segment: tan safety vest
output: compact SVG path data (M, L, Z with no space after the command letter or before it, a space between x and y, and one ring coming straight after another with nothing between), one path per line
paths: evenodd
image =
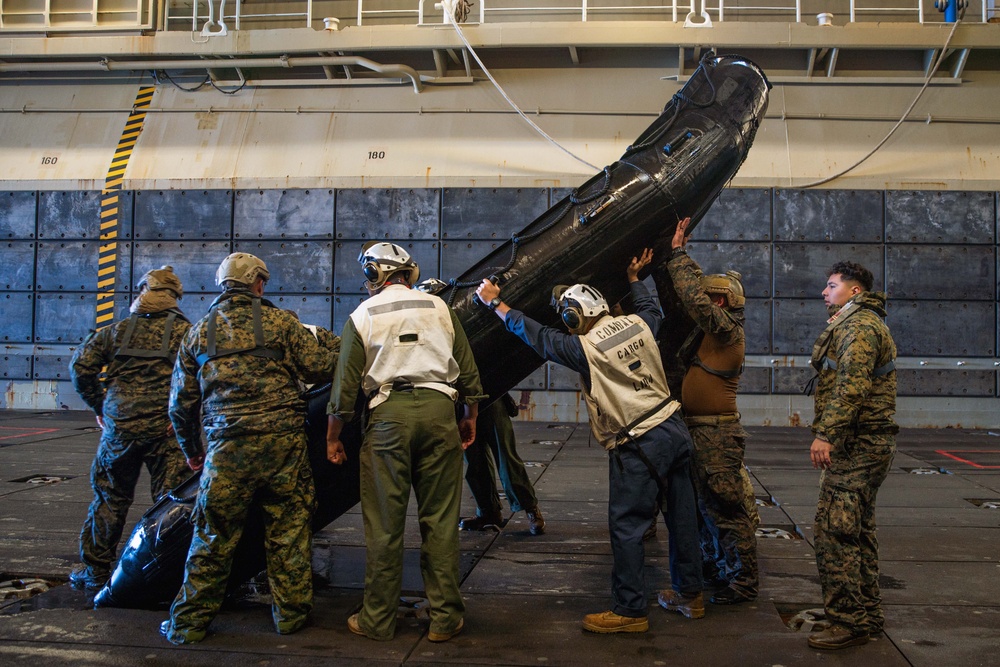
M585 355L590 365L590 390L585 393L593 433L605 448L610 450L628 440L640 436L669 418L681 405L675 400L671 399L655 338L642 318L632 315L613 318L609 315L600 319L588 333L580 337Z
M363 377L362 389L370 398L368 408L373 409L387 400L394 382L405 382L414 386L434 389L456 400L459 395L454 385L461 371L453 355L455 332L448 307L441 298L399 285L390 285L363 303L349 316L366 348L366 366Z

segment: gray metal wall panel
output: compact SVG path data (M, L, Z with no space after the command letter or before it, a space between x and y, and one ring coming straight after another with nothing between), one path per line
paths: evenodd
M302 323L319 326L327 329L331 329L333 308L332 297L327 295L305 294L284 294L269 296L270 300L279 308L295 312Z
M401 241L405 239L438 239L440 223L440 189L350 189L337 191L336 200L335 231L338 239L356 239Z
M727 270L737 270L741 275L746 297L770 297L772 293L771 281L772 277L771 247L770 243L708 242L693 242L689 243L690 254L699 264L705 273L723 273Z
M882 242L884 235L884 214L883 193L879 191L831 190L777 190L775 194L774 237L776 241L805 241L819 242L826 241L868 243Z
M708 239L724 241L767 241L771 239L772 202L771 189L758 189L724 188L719 197L696 227L692 235L693 239Z
M359 240L336 242L334 257L334 274L333 279L335 292L355 293L364 292L364 278L361 272L361 267L357 260L364 242ZM396 242L408 252L420 268L420 279L440 276L439 242L431 241Z
M32 326L35 295L30 293L20 292L0 293L0 339L11 342L32 342Z
M583 387L581 382L579 373L559 364L550 363L548 373L548 389L553 390L566 390L581 391Z
M0 378L4 379L23 380L32 378L32 355L14 354L4 354L0 359Z
M452 240L442 242L441 277L445 281L456 278L503 244L503 241L490 241L482 240L478 241Z
M996 303L980 302L930 301L889 301L887 322L892 332L900 356L993 356L996 349Z
M442 239L498 239L505 242L514 233L525 227L548 208L548 191L544 188L525 189L517 188L487 188L469 189L445 188L442 195L442 214L441 219Z
M98 239L101 235L101 191L75 191L65 192L52 191L38 193L38 238L47 239ZM131 238L132 230L133 193L129 191L119 192L119 202L117 238L124 239Z
M771 390L771 369L763 367L754 367L745 369L740 379L739 394L769 394Z
M897 394L901 396L969 396L990 397L995 395L997 372L987 370L954 370L920 369L898 369L897 374Z
M791 367L777 367L773 369L773 384L772 393L777 394L781 394L802 395L805 387L811 378L815 375L815 371L810 367L803 368Z
M333 241L297 241L287 240L253 242L241 241L233 242L234 251L254 254L265 262L270 273L266 288L268 293L284 292L293 293L321 293L328 294L332 291L333 271Z
M241 190L236 192L233 227L234 239L320 238L333 239L334 190L314 190Z
M776 354L793 355L811 355L813 343L826 326L827 313L822 298L804 300L778 299L773 300L773 337L772 352Z
M132 248L132 260L133 274L137 282L148 271L164 265L173 266L186 292L217 292L221 290L216 284L215 279L216 271L222 260L232 252L230 241L135 241ZM181 302L182 308L186 302L186 298Z
M532 391L537 390L541 391L546 389L548 385L548 368L549 364L545 363L517 384L511 394L517 399L517 390L521 390Z
M60 346L55 348L45 349L42 353L34 355L33 366L33 378L37 380L69 380L71 376L69 367L75 347Z
M23 239L32 239L36 237L36 223L37 197L34 191L12 191L10 192L0 192L0 238Z
M748 299L745 308L746 321L745 325L746 345L746 354L768 354L771 350L772 325L771 300L767 299Z
M148 240L157 239L177 240L188 239L231 239L233 208L233 193L229 190L156 190L135 192L135 238Z
M38 293L35 300L35 322L34 341L38 343L50 343L73 344L79 343L96 325L96 313L97 293ZM115 297L115 322L128 316L129 297L126 293Z
M816 298L822 304L821 295L828 277L828 271L835 262L845 260L860 263L872 271L875 277L875 290L884 290L884 270L883 247L879 245L851 244L791 244L776 244L773 251L774 273L774 296L784 298Z
M967 192L891 191L887 193L886 214L886 241L921 243L993 243L995 239L995 198L992 192Z
M39 241L37 245L37 268L35 284L37 290L46 291L98 291L99 252L101 243L97 241ZM117 246L116 269L116 290L129 291L131 283L131 243L119 242Z
M35 243L30 241L10 241L0 244L0 290L32 290L35 265Z
M334 298L334 318L332 331L339 336L350 315L364 300L368 298L368 294L337 294Z
M992 301L996 300L997 270L996 250L994 246L946 245L886 245L886 273L888 277L888 291L894 298L927 299L982 300Z

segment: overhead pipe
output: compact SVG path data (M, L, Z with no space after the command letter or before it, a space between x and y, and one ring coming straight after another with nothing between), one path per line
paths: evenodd
M0 62L0 72L49 72L72 71L131 71L185 69L208 69L287 68L316 66L321 67L354 65L363 67L384 76L404 76L410 79L417 94L422 91L421 76L411 67L400 64L385 65L360 56L325 56L293 57L283 56L270 58L202 59L132 61L117 61L105 58L95 62L64 61L56 62Z

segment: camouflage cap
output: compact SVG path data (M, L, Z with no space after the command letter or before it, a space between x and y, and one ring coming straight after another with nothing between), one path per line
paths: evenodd
M158 290L170 290L179 300L183 295L183 288L182 283L178 276L174 273L173 267L169 265L164 265L158 269L154 269L147 272L141 277L137 285L139 289L145 288L151 291Z
M738 309L744 307L746 301L744 289L741 280L742 276L738 271L730 270L723 274L709 274L702 277L702 286L708 294L717 294L724 295L730 308Z

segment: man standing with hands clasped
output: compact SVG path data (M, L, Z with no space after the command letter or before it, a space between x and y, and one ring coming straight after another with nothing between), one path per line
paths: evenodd
M371 242L364 245L359 258L370 297L353 312L343 329L341 353L334 377L328 409L327 457L335 465L346 460L340 436L343 426L353 418L359 390L365 393L367 421L360 455L361 501L366 547L365 597L361 611L347 619L350 632L378 640L390 640L394 637L402 582L404 546L403 537L411 486L416 497L421 536L420 566L430 613L429 641L446 642L464 628L464 603L459 588L459 521L462 475L462 450L475 440L478 402L485 398L472 351L460 322L442 298L410 288L419 280L419 267L402 247L389 242ZM456 423L456 402L463 406L462 418Z
M477 289L478 298L504 320L507 328L544 358L580 372L592 431L609 453L609 528L613 554L612 588L613 604L610 610L584 616L583 629L598 633L645 632L648 628L648 605L645 594L643 534L653 519L657 504L662 508L670 534L670 567L673 591L685 602L681 612L690 618L703 617L702 582L695 496L690 475L691 439L679 412L679 403L670 396L654 336L663 318L657 302L638 279L638 273L652 261L652 251L646 248L640 257L633 258L626 271L637 314L613 317L603 296L590 285L557 286L553 292L554 304L570 334L545 326L500 301L500 288L487 278Z
M831 625L825 630L809 637L808 644L815 649L835 649L866 644L872 634L880 633L884 622L879 585L878 546L875 531L875 505L877 492L887 475L894 455L897 426L894 420L896 392L895 344L884 321L886 294L873 291L873 273L857 263L839 262L831 268L823 296L830 315L827 326L814 345L811 363L817 371L813 439L810 451L813 467L822 469L815 527L815 547L826 616Z

